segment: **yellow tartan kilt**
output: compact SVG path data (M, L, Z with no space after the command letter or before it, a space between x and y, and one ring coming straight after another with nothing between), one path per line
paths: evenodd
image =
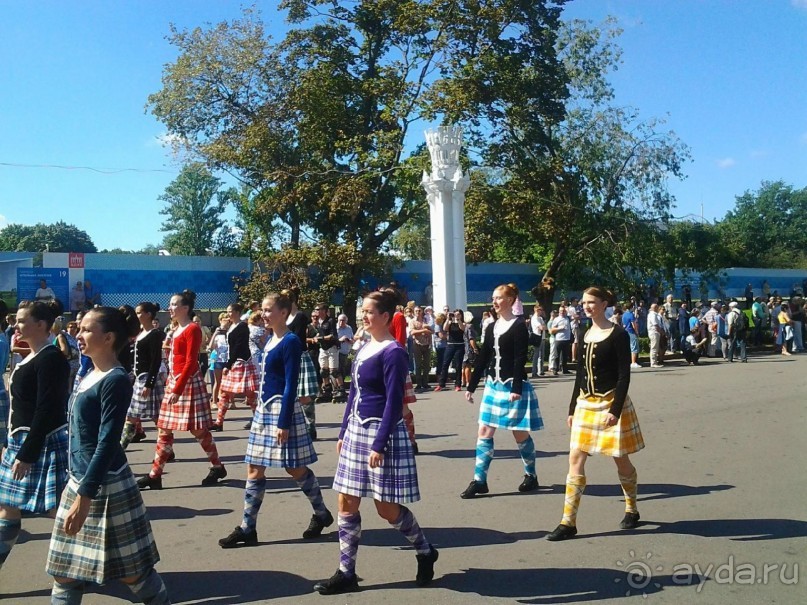
M613 457L618 457L637 452L645 447L641 431L635 409L629 396L626 396L622 411L617 423L610 427L606 426L606 417L615 397L613 391L601 396L583 396L578 397L573 418L570 442L570 449L578 449L591 454L595 453Z

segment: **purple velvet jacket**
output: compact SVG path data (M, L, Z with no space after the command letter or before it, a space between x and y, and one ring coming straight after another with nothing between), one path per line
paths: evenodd
M366 359L354 361L350 390L339 438L343 439L350 417L355 416L360 423L364 424L371 420L379 420L380 424L371 449L378 453L385 453L390 436L395 426L402 420L403 401L406 379L408 372L408 360L406 350L396 342Z

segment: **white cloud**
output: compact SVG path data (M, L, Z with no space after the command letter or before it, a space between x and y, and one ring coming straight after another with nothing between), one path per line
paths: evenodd
M5 216L0 214L0 229L4 228L9 224L8 220Z
M730 157L726 157L721 159L717 161L717 166L722 169L727 169L732 167L736 164L736 160Z

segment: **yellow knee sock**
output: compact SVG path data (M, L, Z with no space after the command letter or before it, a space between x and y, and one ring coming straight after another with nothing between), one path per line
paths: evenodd
M585 488L586 483L586 479L584 475L567 475L564 508L561 524L573 527L576 527L576 519L579 503Z
M625 499L626 512L630 513L634 513L638 512L636 507L637 491L637 474L635 470L632 474L626 476L619 474L619 478Z

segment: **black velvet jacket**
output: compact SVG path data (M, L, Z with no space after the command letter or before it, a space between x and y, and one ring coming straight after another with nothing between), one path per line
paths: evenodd
M621 326L615 325L610 335L602 341L594 343L582 342L582 350L578 353L577 374L569 408L569 415L573 415L576 405L576 401L579 396L597 395L601 396L613 390L614 400L609 412L618 418L622 410L630 382L630 348L629 335Z
M497 356L494 347L495 340L494 329L496 322L491 322L486 328L483 346L476 360L468 388L471 393L475 391L484 372L493 379L497 379L496 368L498 363L498 380L505 382L512 378L511 393L521 394L523 382L527 377L525 366L527 357L528 335L528 328L523 318L516 318L508 330L498 337L499 356Z

